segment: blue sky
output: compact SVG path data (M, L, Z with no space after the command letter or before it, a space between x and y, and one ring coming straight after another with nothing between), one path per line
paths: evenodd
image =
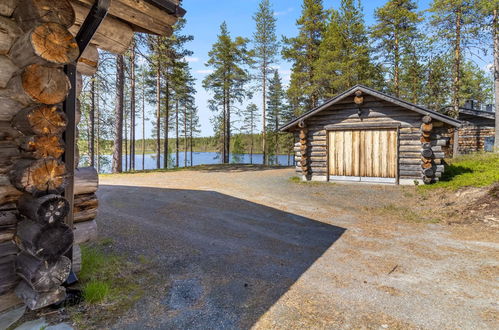
M210 96L202 87L202 81L209 72L209 68L205 66L209 51L216 40L220 25L225 20L233 37L239 36L251 38L255 27L252 17L256 10L260 0L183 0L183 6L187 11L186 17L187 24L184 30L185 34L191 34L195 39L186 46L195 53L188 59L194 76L197 80L196 84L197 88L196 104L198 105L201 127L201 136L211 136L213 132L210 120L213 114L207 107L207 102ZM285 35L289 37L297 35L296 21L301 13L302 0L271 0L277 20L277 32L279 36ZM374 25L374 13L375 9L382 6L386 0L361 0L367 26ZM282 61L277 65L285 83L289 83L290 63ZM338 8L341 0L324 0L324 8ZM428 8L431 0L419 0L417 1L420 11ZM261 99L257 92L252 100L247 100L243 106L250 102L254 102L260 107ZM482 67L486 67L488 58L485 62L477 61ZM234 124L235 133L240 124L237 120Z

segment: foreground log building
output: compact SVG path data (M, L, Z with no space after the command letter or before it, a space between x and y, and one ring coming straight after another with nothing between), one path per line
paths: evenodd
M97 236L96 214L98 202L95 193L98 186L97 172L92 168L78 168L78 154L75 142L78 122L80 117L76 99L81 89L81 74L93 75L98 68L98 48L118 54L125 52L131 44L134 32L142 32L159 35L171 35L173 25L185 12L175 0L0 0L0 328L6 324L5 317L9 311L24 311L24 305L34 310L61 301L65 296L64 283L72 269L78 272L80 259L78 245Z
M357 85L283 126L280 130L294 133L297 142L295 146L296 170L304 180L327 181L353 181L403 184L428 183L438 181L444 170L444 158L452 154L458 130L461 125L460 121L447 116L404 101L361 85Z

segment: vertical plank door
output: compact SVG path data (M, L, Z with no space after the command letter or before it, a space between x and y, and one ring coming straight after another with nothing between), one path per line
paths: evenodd
M375 178L396 178L397 164L397 133L396 129L358 129L360 130L329 131L329 174L334 179Z

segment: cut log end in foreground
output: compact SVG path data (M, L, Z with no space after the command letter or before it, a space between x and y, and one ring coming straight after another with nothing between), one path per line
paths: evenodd
M66 292L64 287L59 287L54 290L47 292L42 292L40 293L33 290L25 281L21 281L19 285L16 288L15 292L18 297L26 304L28 308L32 310L36 310L50 305L58 303L64 300L66 296Z
M20 249L29 253L39 259L51 261L59 259L63 255L70 249L73 243L74 237L73 231L66 225L61 223L55 223L48 225L25 219L18 224L16 234L14 240L16 244Z
M16 273L32 287L36 292L47 292L60 286L68 278L71 268L71 262L68 258L63 256L57 260L48 262L40 260L25 252L21 252L16 258Z
M63 191L66 181L66 167L62 162L56 159L49 158L32 161L25 159L19 161L11 173L11 183L18 189L36 196L53 193L57 194Z
M15 64L20 67L36 63L43 64L47 62L51 64L62 65L75 61L79 54L78 45L70 32L66 28L59 24L55 23L46 23L36 27L20 38L14 44L10 52L10 57Z
M65 150L63 141L59 136L55 135L45 135L41 136L30 136L25 138L21 144L22 156L28 158L40 159L49 157L58 158L62 156Z
M26 135L32 135L61 134L65 129L67 125L67 117L60 107L51 105L44 105L40 106L36 106L23 109L13 118L12 125L17 129Z
M44 66L37 64L32 64L25 68L19 77L11 79L12 85L9 82L9 88L13 98L17 98L20 103L27 105L35 103L41 103L49 105L58 104L63 102L68 94L70 86L69 79L60 68Z
M29 194L25 194L18 200L18 208L20 213L32 220L49 224L57 222L62 222L68 213L69 211L69 203L63 196L51 194L43 196L39 198L35 198Z

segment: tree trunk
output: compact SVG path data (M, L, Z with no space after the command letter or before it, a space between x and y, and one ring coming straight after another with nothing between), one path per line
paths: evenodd
M9 97L25 106L28 106L37 103L41 103L49 105L62 103L66 99L70 86L69 80L61 68L43 66L38 64L33 64L24 68L22 72L11 79L6 89L0 92L0 96Z
M142 170L145 170L145 123L145 87L146 86L142 85ZM143 84L146 82L142 81Z
M132 42L131 52L130 59L130 94L131 92L130 99L130 170L135 171L135 130L136 122L135 124L136 116L136 95L135 85L136 81L135 68L135 42Z
M17 162L10 176L12 184L18 189L36 196L53 193L58 194L63 191L66 181L66 167L61 161L51 158L47 158L36 160L22 159Z
M29 253L39 259L51 261L52 260L56 260L69 251L73 243L74 236L73 232L66 224L55 222L49 225L39 223L31 220L26 219L18 223L17 227L17 231L14 239L16 244L21 250Z
M395 47L394 48L394 87L395 97L399 97L400 92L399 87L399 69L400 63L399 65L400 59L399 42L399 38L397 33L395 33L394 40Z
M11 48L9 55L13 62L19 67L24 67L31 64L39 64L43 65L47 63L58 65L62 65L74 62L79 55L79 51L78 46L75 40L67 29L61 25L56 23L45 23L34 28L18 39Z
M13 119L12 126L26 135L38 135L53 134L55 135L60 134L65 130L67 123L67 118L65 114L58 106L39 105L23 109Z
M495 152L499 152L499 9L496 8L494 11L493 29L494 47L494 76L495 98Z
M35 198L29 194L25 194L18 200L18 206L19 212L29 219L46 224L51 224L57 222L63 222L69 211L69 204L67 200L60 195L54 195L52 194L43 196L39 198Z
M16 295L32 310L36 310L50 305L58 303L64 300L66 296L65 288L61 286L51 291L39 293L33 290L25 281L21 281L17 287L15 291Z
M457 117L459 113L460 100L459 93L460 95L461 71L461 35L462 13L462 7L458 5L457 9L455 25L455 34L454 57L454 66L453 89L453 98L452 98L454 117L458 118Z
M58 287L65 282L69 275L71 268L71 262L68 257L63 256L56 260L47 262L38 259L25 252L21 252L16 259L16 272L22 279L28 283L33 290L37 292L48 292Z
M161 158L160 160L161 152L160 130L161 120L161 63L159 57L157 61L156 74L156 157L156 165L158 170L161 165ZM157 37L157 41L159 44L159 37Z
M187 126L188 122L186 121L188 120L187 115L187 106L184 106L184 114L183 112L184 120L184 167L187 167L187 134L188 136Z
M169 151L169 131L170 101L170 91L168 71L168 67L166 68L167 74L165 84L166 84L165 89L165 108L164 121L164 125L163 132L164 130L163 152L164 156L163 163L163 168L167 169L168 167Z
M179 166L179 101L177 98L176 102L175 117L175 128L176 126L175 136L176 154L176 158L175 162L177 169Z
M71 27L75 22L75 13L71 5L68 0L17 0L17 5L13 15L16 20L22 28L26 31L42 23L57 23L67 28Z
M266 79L267 81L266 72L267 68L265 66L262 72L263 77L262 82L263 91L262 92L262 151L263 157L262 162L263 166L268 164L268 160L266 143Z
M122 144L123 128L124 84L124 60L122 55L117 55L117 71L116 75L117 77L116 86L117 90L116 93L116 97L114 125L114 145L113 152L112 173L122 173L122 164L123 146Z
M89 112L89 119L90 123L89 128L89 154L90 166L94 167L95 163L95 117L96 105L95 100L96 96L95 85L95 78L92 78L91 81L91 91L90 89L91 104Z

